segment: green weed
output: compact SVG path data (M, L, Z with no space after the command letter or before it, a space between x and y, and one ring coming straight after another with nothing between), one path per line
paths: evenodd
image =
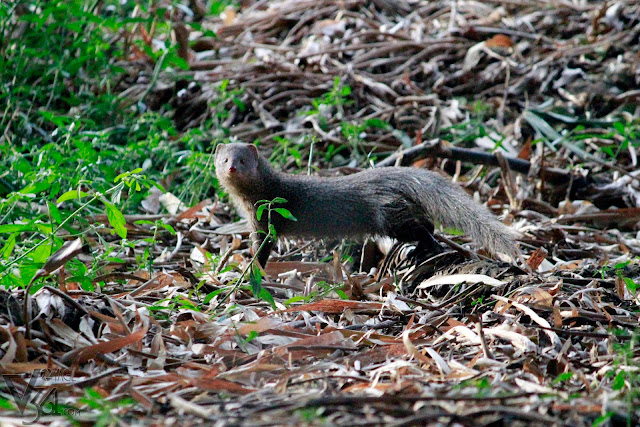
M151 241L128 241L124 214L136 212L151 187L164 188L159 182L169 179L173 192L192 202L203 198L215 182L208 148L214 132L221 127L230 104L243 109L237 91L229 91L224 83L220 89L220 99L213 97L210 102L215 116L200 127L180 135L165 109L151 112L144 101L161 71L170 77L186 65L169 37L172 29L171 14L176 5L168 2L164 7L113 0L23 0L0 2L0 127L3 131L0 141L0 283L7 287L25 287L44 262L71 236L89 236L101 246L92 252L92 263L69 262L67 268L84 289L93 290L92 280L105 262L122 261L118 254L138 243L146 244L146 250L138 259L138 265L151 269ZM135 106L120 93L132 84L130 71L122 67L134 53L150 68L138 72L151 80ZM94 220L99 214L106 214L110 236L103 233L105 226ZM152 44L140 34L166 41L164 45ZM165 224L158 223L151 226L155 239Z

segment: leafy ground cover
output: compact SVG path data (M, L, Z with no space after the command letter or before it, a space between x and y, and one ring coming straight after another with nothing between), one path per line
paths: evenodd
M294 1L260 2L26 0L0 2L0 354L0 409L4 422L128 424L144 423L295 424L476 424L635 425L640 422L639 277L638 107L640 8L635 2L483 2ZM252 267L246 228L215 183L212 154L217 144L238 140L256 143L277 167L296 173L340 174L387 163L438 169L454 178L523 235L519 242L532 273L498 261L463 257L454 252L416 264L406 257L408 247L394 247L382 264L375 245L352 242L281 241L266 272ZM473 250L455 229L441 232Z

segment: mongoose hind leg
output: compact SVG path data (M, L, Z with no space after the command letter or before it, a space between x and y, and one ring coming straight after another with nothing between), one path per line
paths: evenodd
M434 238L433 234L429 233L423 233L415 249L411 252L410 256L417 260L423 260L445 251L442 245Z
M411 212L411 210L402 210L393 217L396 219L395 227L390 230L389 235L400 242L407 243L411 243L418 242L416 247L409 256L415 260L423 260L431 256L444 252L444 250L440 243L434 237L434 227L433 223L418 212Z

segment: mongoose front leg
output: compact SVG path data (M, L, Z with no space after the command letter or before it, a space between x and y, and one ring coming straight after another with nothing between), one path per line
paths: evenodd
M252 233L253 242L252 246L253 252L261 266L265 268L269 258L271 250L275 242L272 237L267 238L267 235L261 232Z

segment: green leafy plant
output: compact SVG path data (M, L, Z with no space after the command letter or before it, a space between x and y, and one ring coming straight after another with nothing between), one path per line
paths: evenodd
M17 272L13 270L2 276L0 280L5 286L17 285L25 287L33 276L33 267L39 268L53 251L62 246L62 241L57 235L58 231L64 228L80 215L80 213L97 201L101 202L105 208L108 221L115 231L122 239L126 238L127 231L125 225L126 221L121 211L116 207L116 203L120 201L122 191L127 185L131 191L139 191L141 182L145 187L153 184L145 178L132 172L116 178L119 182L104 193L96 191L83 191L79 188L65 192L56 201L57 205L81 199L85 199L77 209L63 219L56 207L52 214L54 221L58 223L56 227L51 224L45 224L37 220L23 221L17 223L0 225L0 234L11 234L0 251L3 255L4 260L0 266L0 272L7 270L24 259L31 261L21 264L27 269ZM35 236L33 245L12 259L11 255L16 247L16 236L29 232ZM76 234L75 230L71 230ZM52 244L48 244L51 240Z
M131 409L136 403L133 399L129 398L121 399L117 401L106 400L100 393L93 389L85 389L85 396L79 399L79 403L89 409L95 414L94 425L102 427L122 424L121 418L120 414L130 413Z
M150 255L150 247L156 244L159 234L164 230L172 235L177 235L175 230L170 224L165 224L162 219L159 219L154 222L146 220L140 220L135 222L135 224L142 225L149 225L153 232L153 236L149 238L142 239L142 241L148 243L147 247L146 245L142 256L144 263L147 267L150 277L152 272Z
M574 374L571 372L563 372L558 375L553 381L554 384L560 384L564 383L568 381L572 378Z
M255 203L257 207L256 214L257 221L261 221L263 215L266 210L267 214L267 220L269 227L268 235L276 237L276 232L275 228L272 223L272 214L273 212L277 213L287 220L297 221L297 218L294 217L288 209L275 207L273 206L277 204L282 204L287 202L288 200L278 197L270 201L268 200L261 200Z
M275 136L274 139L277 144L272 153L269 160L273 163L279 163L284 164L290 157L293 158L297 166L300 167L302 166L302 154L301 149L305 146L292 143L289 139L283 138L279 136Z
M241 336L237 330L236 329L236 333L239 347L243 350L241 351L247 352L247 344L258 337L259 333L256 331L251 331L247 334L246 338Z
M479 306L483 304L485 296L484 295L477 298L474 298L471 303L472 306Z
M231 134L228 128L224 126L224 122L230 115L229 104L235 105L241 113L247 108L239 96L243 93L243 89L239 88L229 90L229 80L223 80L218 89L218 96L209 101L209 107L212 111L212 126L223 131L227 135Z
M305 407L294 411L297 416L305 423L311 423L318 424L319 422L326 423L326 416L324 416L325 408L321 407Z
M322 281L317 284L317 290L314 291L305 296L299 295L295 296L284 301L283 304L288 307L296 303L301 302L306 303L318 299L322 299L331 294L336 294L340 298L347 301L350 297L343 291L344 283L331 284L324 281Z
M627 334L624 341L620 344L614 342L613 347L615 358L613 364L613 369L607 372L606 380L611 382L611 388L619 393L626 402L628 410L627 421L628 426L632 426L632 413L634 408L636 408L640 399L640 375L634 365L634 358L637 347L640 342L640 334L636 331L629 336ZM613 332L620 334L623 332L617 331Z
M339 77L335 77L332 89L324 94L320 97L312 100L312 109L300 114L309 115L318 115L322 127L326 127L326 122L325 113L328 108L336 108L339 115L343 116L343 107L350 105L354 102L348 98L351 94L351 87L342 83Z
M600 150L607 154L607 155L613 159L617 159L621 153L629 149L630 147L636 150L640 147L640 132L637 126L631 123L623 123L619 121L613 123L614 131L604 136L612 138L612 141L617 141L610 145L600 146Z
M459 390L463 390L469 387L475 388L476 390L475 396L479 398L487 397L491 395L492 387L489 379L485 377L480 377L482 378L464 380L458 384L454 386L454 389Z
M4 131L0 141L0 283L7 287L25 287L38 269L64 242L60 235L89 235L101 244L92 262L70 261L67 266L73 280L87 290L93 290L92 280L104 262L123 262L117 254L137 244L128 240L124 214L137 210L151 187L163 188L158 184L163 178L172 177L173 190L194 200L207 192L214 181L209 150L212 128L216 130L230 105L243 109L238 92L221 85L220 100L213 96L210 104L216 108L216 116L199 127L186 132L181 139L169 115L163 110L149 112L145 99L161 71L168 75L185 64L170 36L172 29L171 13L174 2L162 7L113 0L0 1L0 93L0 126ZM133 51L153 67L152 81L135 106L121 95L128 72L120 65ZM106 213L107 222L117 239L106 239L100 223L89 218ZM145 253L138 257L139 263L151 268L151 255L147 244ZM166 40L164 44L151 44L151 38ZM153 239L157 237L161 224L155 224ZM184 150L176 149L182 143Z
M629 260L624 262L616 264L612 266L608 265L603 266L600 270L600 274L603 279L606 278L608 273L612 272L623 281L627 289L631 294L636 295L639 291L639 285L632 279L626 276L625 273L626 268L634 262L634 260Z
M219 0L211 2L210 11L213 15L219 15L223 12L224 12L227 7L232 6L237 4L238 3L230 0Z
M269 292L262 287L262 274L260 269L256 264L256 259L267 243L277 238L277 232L272 222L272 216L275 212L287 220L298 221L287 208L274 207L274 205L286 203L288 200L278 197L271 200L261 200L255 203L257 207L256 214L257 221L261 221L265 212L267 216L268 231L259 231L265 235L264 239L251 260L236 281L232 288L219 302L216 308L220 307L232 293L236 291L242 282L242 280L249 272L249 282L254 296L267 302L275 309L275 301Z

